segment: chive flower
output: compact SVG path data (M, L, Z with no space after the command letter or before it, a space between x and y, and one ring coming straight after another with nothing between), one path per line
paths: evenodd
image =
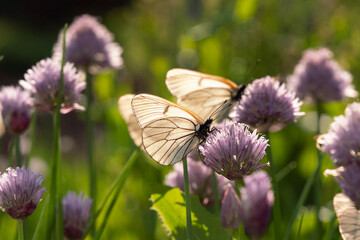
M328 133L321 135L317 140L317 147L326 153L330 154L330 156L333 161L334 165L339 166L346 166L352 163L360 164L360 103L354 102L346 107L345 111L345 115L341 115L334 118L334 122L331 123Z
M254 129L264 133L269 131L272 132L279 131L288 124L296 122L298 117L304 115L300 110L302 103L295 95L295 93L286 89L286 85L276 80L273 77L267 76L266 77L258 79L249 84L245 90L244 94L233 110L230 114L230 117L235 121L247 124Z
M324 173L325 176L330 175L334 176L336 181L339 185L342 190L342 192L346 195L354 202L357 207L360 207L360 188L359 190L360 182L360 174L359 176L360 168L360 163L351 163L351 164L345 167L342 166L336 169L327 169Z
M92 200L84 196L82 192L77 196L76 193L69 191L63 199L62 201L63 217L64 235L69 239L73 240L82 238L84 234L87 229L90 218L90 211L92 204Z
M3 119L4 124L7 130L12 133L16 134L20 134L24 132L29 127L31 117L33 104L33 100L31 97L29 92L24 90L19 87L9 86L3 86L0 91L0 98L1 112Z
M202 205L207 206L212 206L214 203L214 194L213 187L212 172L211 168L207 167L204 163L195 158L197 150L195 149L188 155L187 160L188 165L189 185L189 191L191 195L198 196ZM177 163L179 164L174 165L174 170L167 174L165 178L165 184L171 187L177 187L183 191L184 191L183 167L182 163ZM217 174L216 175L218 190L219 198L221 199L224 193L226 186L230 181L222 176Z
M221 219L220 217L222 227L226 228L227 229L235 229L239 228L241 221L241 213L240 213L242 210L240 205L240 200L233 187L229 184L228 184L226 188L224 196L222 200L221 215Z
M244 182L245 186L240 189L241 198L240 199L241 205L241 209L240 213L242 214L241 218L244 224L245 228L245 233L249 236L256 238L260 238L266 231L268 225L270 221L271 213L274 201L274 196L273 191L271 187L271 181L269 177L265 171L259 171L244 177Z
M344 70L333 58L333 54L328 48L321 48L319 49L309 49L304 52L301 59L295 68L293 75L288 77L288 82L289 88L294 90L300 99L305 99L311 102L325 102L340 101L347 97L356 97L358 94L352 84L352 76L349 72Z
M43 180L40 174L34 173L30 170L27 170L23 167L14 169L10 167L6 171L1 174L0 179L0 207L2 211L8 213L12 218L17 219L24 219L33 213L42 197L45 190L45 188L39 189Z
M36 108L46 112L52 112L56 110L59 87L61 67L61 63L57 61L48 58L43 60L42 60L30 69L27 72L24 76L24 80L20 80L19 84L25 89L29 91L33 94ZM63 95L60 113L65 114L75 109L82 110L85 109L76 102L80 99L82 90L85 88L86 84L84 81L80 81L80 76L73 64L68 62L64 64L63 75Z
M268 145L268 141L263 136L259 136L255 130L251 133L249 130L247 125L240 123L230 121L225 123L224 128L212 131L207 138L199 147L200 152L204 157L204 163L220 174L231 180L239 179L253 172L270 165L269 163L261 164L259 163L265 154L265 150Z
M92 73L95 73L100 70L105 69L118 69L122 67L123 61L121 57L122 49L118 44L114 42L114 36L98 21L96 17L86 14L76 17L74 22L70 25L66 33L66 53L65 60L73 63L80 68L84 68ZM53 58L58 60L62 58L62 53L63 31L61 31L58 40L53 49Z

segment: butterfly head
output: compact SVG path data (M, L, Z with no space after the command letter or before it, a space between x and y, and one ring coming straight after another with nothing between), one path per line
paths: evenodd
M233 101L239 101L241 98L246 88L246 85L244 84L241 85L240 84L232 94L231 99Z

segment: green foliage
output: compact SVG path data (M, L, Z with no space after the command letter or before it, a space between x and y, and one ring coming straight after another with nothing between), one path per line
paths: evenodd
M174 188L163 194L151 194L151 200L153 204L152 209L156 211L159 215L170 236L175 239L186 239L186 216L184 195L178 188ZM215 215L206 210L200 203L200 201L196 198L192 197L191 199L193 234L195 239L207 239L212 240L223 239L228 233L221 227L219 215Z
M136 150L135 150L126 163L121 172L117 178L114 182L112 186L109 190L108 193L96 213L96 216L94 216L94 221L104 208L106 203L110 196L111 195L113 195L108 207L107 208L105 214L105 216L101 224L99 229L97 230L96 239L100 239L103 232L105 228L109 218L117 199L120 192L136 160L138 154L140 150L138 149ZM89 228L93 227L90 224Z

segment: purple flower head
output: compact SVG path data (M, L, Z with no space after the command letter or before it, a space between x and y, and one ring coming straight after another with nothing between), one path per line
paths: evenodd
M189 180L189 190L192 195L198 196L201 202L205 206L212 206L214 203L213 189L212 172L211 168L204 165L203 162L194 160L191 156L196 156L196 149L191 152L191 155L187 157ZM177 187L184 191L183 165L181 163L174 165L174 170L167 175L165 179L165 184L171 187ZM218 193L220 198L223 196L226 186L230 181L222 176L217 174L216 175L218 187Z
M302 102L296 97L294 92L287 90L285 84L282 84L270 76L266 76L266 77L258 79L248 85L240 101L235 107L229 116L235 121L247 124L261 132L266 132L270 131L273 132L281 130L285 126L290 123L296 122L297 118L305 113L299 112Z
M321 48L317 50L313 49L306 50L303 54L302 58L296 67L295 67L293 75L289 76L288 81L289 88L293 89L301 99L307 99L313 102L323 102L340 101L347 97L356 97L358 94L351 83L352 81L352 77L350 73L342 69L340 65L336 61L332 59L333 55L329 49L325 48Z
M19 84L23 87L28 90L34 95L35 103L38 109L47 112L51 112L56 109L61 67L60 62L47 58L48 59L42 60L30 69L27 72L24 76L25 80L20 80ZM65 63L63 71L63 100L61 108L61 113L65 114L75 109L83 110L83 107L75 102L79 100L81 91L85 88L86 84L85 82L79 80L80 76L75 67L70 63Z
M334 176L336 181L340 186L344 194L348 196L355 204L359 209L360 205L360 188L359 190L360 182L360 165L357 163L353 163L345 167L342 166L336 169L329 169L325 170L324 174L325 176L330 175Z
M62 200L63 216L64 234L67 238L72 240L75 239L81 239L87 228L90 217L90 211L92 204L92 200L86 197L81 193L80 193L78 197L75 193L70 191L66 195Z
M231 229L238 229L241 221L241 211L240 200L233 187L229 184L226 189L222 202L221 213L221 224L224 228Z
M33 173L31 170L26 170L25 167L15 168L17 169L9 168L1 174L0 179L0 207L2 211L8 213L12 218L17 219L24 219L33 213L42 197L45 190L45 188L39 189L43 180L40 174Z
M334 118L334 122L330 126L328 133L321 135L317 140L318 149L319 148L326 153L330 154L331 158L336 166L344 166L348 165L352 163L356 163L360 164L360 103L355 102L347 106L345 111L345 115L338 116Z
M20 134L24 132L28 127L30 123L31 113L32 113L33 101L31 97L29 92L23 90L19 87L10 86L6 86L1 88L0 93L0 103L2 107L1 113L3 118L4 123L6 127L11 133Z
M245 229L245 233L250 236L257 238L261 237L266 231L268 226L271 214L271 210L274 202L274 197L273 192L271 188L271 181L266 172L264 171L260 171L245 177L244 178L245 187L240 189L241 197L241 218L244 223Z
M66 34L66 61L74 63L77 67L89 69L92 73L96 73L100 69L112 68L117 69L123 66L123 61L121 57L122 49L118 44L113 42L114 36L101 24L98 21L95 17L87 14L77 17L69 27ZM58 60L62 58L62 46L63 32L61 31L58 40L53 49L53 58Z
M256 133L256 130L251 133L245 124L234 122L227 122L223 129L214 131L207 137L206 141L199 146L199 150L204 157L204 163L220 174L231 180L241 178L255 171L270 165L269 163L263 164L259 164L265 154L265 150L268 145L268 140Z

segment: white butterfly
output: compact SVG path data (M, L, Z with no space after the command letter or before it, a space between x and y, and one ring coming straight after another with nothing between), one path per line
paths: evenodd
M132 98L136 95L132 94L128 94L121 96L118 101L118 109L128 126L128 129L130 136L134 142L137 146L141 146L142 141L141 138L141 130L134 115L132 111L131 104L131 102Z
M346 240L351 240L360 239L360 210L356 208L355 203L348 197L344 193L339 193L335 195L333 201L334 207L339 224L339 230L343 239Z
M186 107L205 119L210 115L212 110L217 106L228 100L232 102L239 101L245 89L245 85L241 85L237 86L235 83L228 79L218 76L206 74L190 70L176 68L168 71L166 78L166 84L169 90L178 100L178 104ZM227 116L231 108L229 108L228 111L223 113L224 115L217 120L220 121Z
M135 116L142 131L142 143L145 150L155 161L162 165L171 165L180 161L193 149L201 142L203 142L212 128L212 124L217 117L222 115L224 111L228 111L231 106L230 101L225 101L214 109L208 119L204 120L196 114L185 108L159 97L147 94L140 94L133 97L131 104Z

